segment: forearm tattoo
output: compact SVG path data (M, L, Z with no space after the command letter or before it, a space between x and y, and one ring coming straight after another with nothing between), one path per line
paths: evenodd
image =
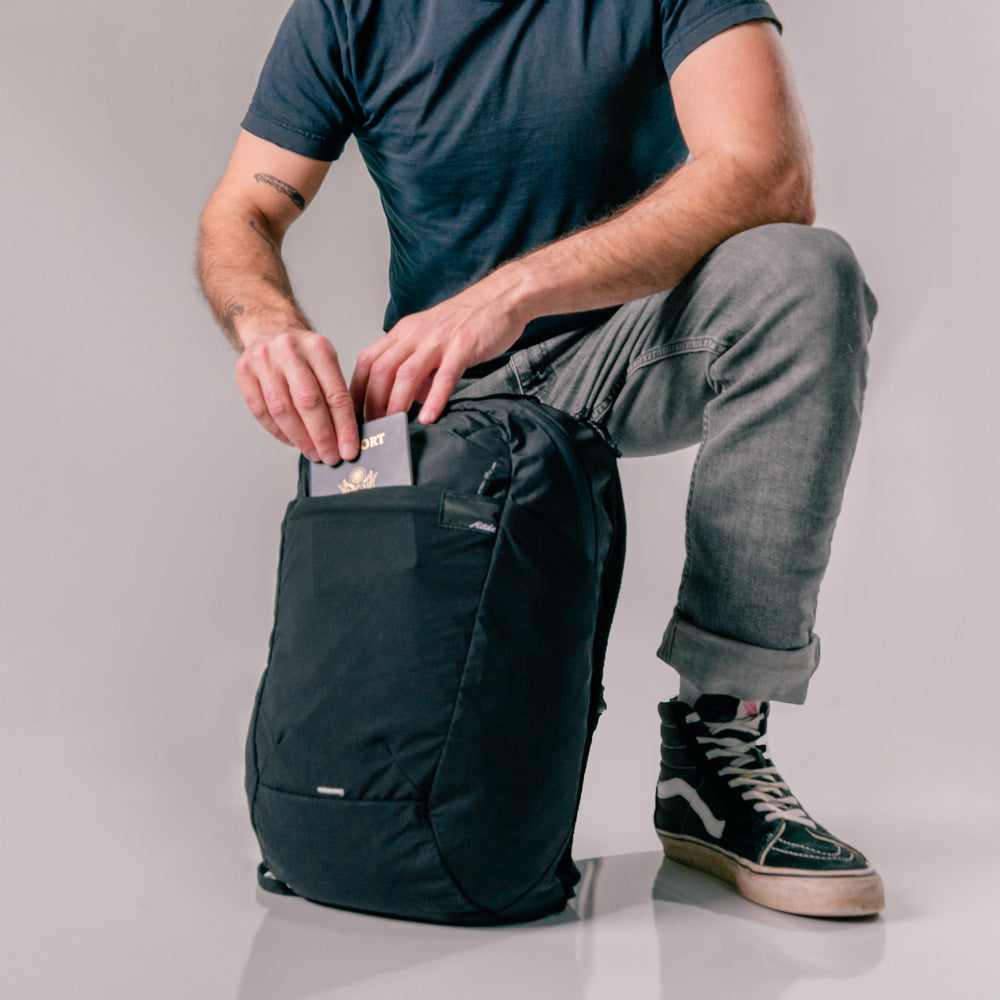
M295 188L283 181L271 175L264 173L256 173L253 178L258 182L266 184L273 187L281 193L287 196L300 211L304 211L306 205L305 200L302 196Z
M230 299L225 304L222 317L224 329L234 344L242 349L242 343L235 328L235 317L242 316L245 312L245 308L234 300Z

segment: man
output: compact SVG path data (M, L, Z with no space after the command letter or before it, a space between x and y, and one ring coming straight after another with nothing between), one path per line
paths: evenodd
M225 176L203 213L200 264L205 295L239 355L236 378L252 413L268 432L314 459L332 463L358 454L358 422L420 405L419 420L433 423L453 396L517 391L601 423L625 455L661 453L699 441L686 520L688 555L677 603L658 655L681 674L680 696L660 706L663 746L655 822L667 855L725 878L750 900L793 912L833 916L870 914L882 908L882 882L864 858L809 817L762 751L769 700L802 703L820 651L811 625L858 431L874 302L849 247L836 235L814 229L809 137L771 7L760 0L296 0L277 35ZM294 299L279 249L288 228L310 202L349 135L354 135L382 197L391 237L390 299L383 336L359 355L349 388L330 340L313 331Z

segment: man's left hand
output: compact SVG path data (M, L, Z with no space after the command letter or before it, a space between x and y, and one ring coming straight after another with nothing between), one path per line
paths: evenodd
M418 419L423 423L432 423L440 416L464 371L470 367L495 357L514 344L523 331L526 319L521 315L514 283L500 278L500 271L429 309L404 317L385 336L362 352L358 357L350 388L359 420L373 420L390 413L407 412L414 402L423 402Z

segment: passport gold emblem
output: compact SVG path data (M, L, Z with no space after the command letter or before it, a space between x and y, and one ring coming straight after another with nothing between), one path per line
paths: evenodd
M345 494L365 489L370 489L374 487L376 479L378 475L378 471L368 471L364 467L358 466L352 470L348 477L339 484L339 489L341 494Z

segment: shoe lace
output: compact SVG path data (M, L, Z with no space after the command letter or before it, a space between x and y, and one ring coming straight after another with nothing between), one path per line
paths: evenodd
M719 774L726 778L731 788L741 790L741 798L752 803L755 810L764 813L766 820L787 820L815 829L817 825L808 815L774 766L766 757L766 745L758 742L761 736L759 728L761 716L751 718L720 722L701 721L711 735L697 737L698 743L711 746L706 752L708 759L729 758L730 762L719 770ZM689 723L700 720L697 712L686 717Z

